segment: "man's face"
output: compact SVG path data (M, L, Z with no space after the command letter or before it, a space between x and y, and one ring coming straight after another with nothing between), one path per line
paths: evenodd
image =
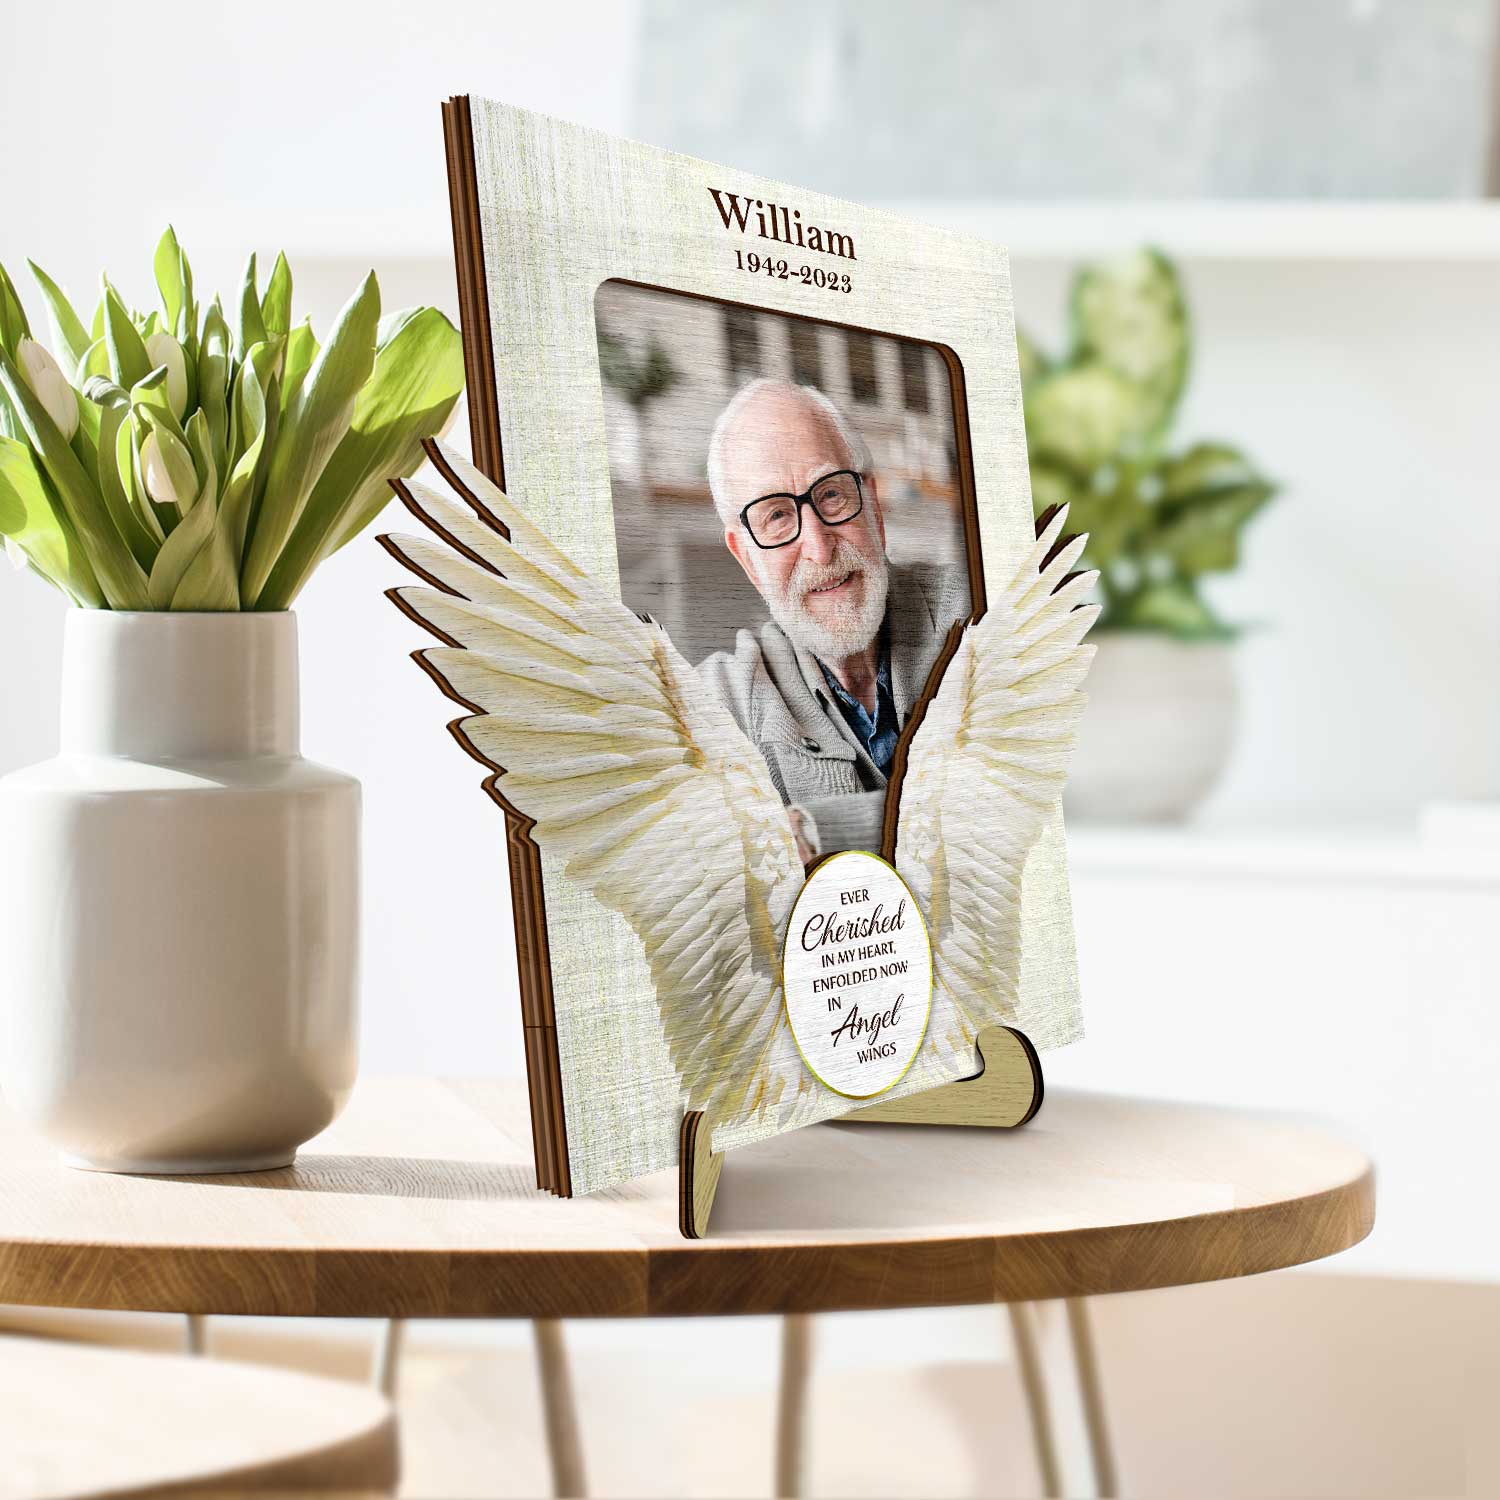
M853 457L827 413L794 392L772 391L744 407L724 449L724 466L734 515L725 532L726 543L788 636L824 661L836 662L857 654L873 643L884 617L888 580L883 523L873 476L861 476L864 504L860 515L839 526L826 526L809 504L801 506L801 532L795 541L774 549L759 548L739 519L739 512L753 500L772 493L801 494L826 473L853 467Z

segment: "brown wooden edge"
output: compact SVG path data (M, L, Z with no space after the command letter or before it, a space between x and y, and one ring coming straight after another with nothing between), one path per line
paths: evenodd
M508 805L495 786L500 768L492 767L484 788L505 812L514 924L538 1187L571 1197L571 1179L539 850L530 835L533 824ZM504 466L474 154L471 105L467 96L454 96L442 108L473 456L476 467L504 489ZM503 530L437 455L435 445L428 445L428 456L485 520ZM449 726L462 745L473 753L456 726Z

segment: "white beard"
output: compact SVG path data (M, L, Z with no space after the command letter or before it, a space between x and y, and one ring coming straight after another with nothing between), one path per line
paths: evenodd
M873 643L884 619L888 588L889 561L882 555L873 561L841 537L836 543L833 556L826 565L800 560L780 592L763 591L773 618L793 642L824 662L839 662L857 654ZM836 600L833 617L826 622L813 616L802 602L810 590L833 583L854 569L863 574L862 600L857 604Z

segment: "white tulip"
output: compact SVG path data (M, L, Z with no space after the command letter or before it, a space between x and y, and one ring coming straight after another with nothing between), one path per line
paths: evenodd
M27 383L66 441L71 441L80 421L77 398L65 375L47 350L35 340L23 337L17 345L17 359Z
M157 332L144 339L145 348L153 369L164 364L167 370L166 382L169 405L175 417L181 422L185 414L188 400L186 363L181 345L170 333Z
M143 482L149 498L157 504L182 509L183 503L176 490L156 433L149 432L141 445L140 456Z

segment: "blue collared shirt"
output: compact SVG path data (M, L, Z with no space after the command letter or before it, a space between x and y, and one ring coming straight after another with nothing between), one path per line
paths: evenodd
M849 695L821 661L817 664L845 720L882 774L889 776L899 735L899 726L890 683L890 657L888 643L883 636L877 669L875 710L873 717L858 700Z

